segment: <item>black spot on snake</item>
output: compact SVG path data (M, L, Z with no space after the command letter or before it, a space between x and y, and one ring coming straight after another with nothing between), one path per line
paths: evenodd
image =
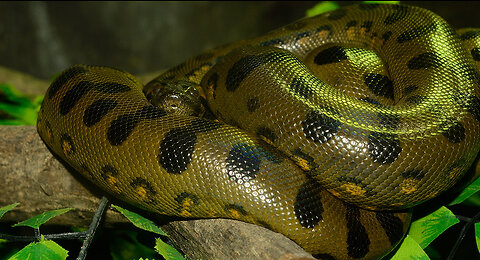
M239 213L244 216L248 215L248 212L241 206L237 204L230 204L225 206L225 210L228 212L234 211Z
M373 24L373 21L365 21L362 25L361 27L366 29L365 30L366 32L370 32L371 28Z
M475 39L475 38L480 36L480 30L471 30L463 33L459 36L461 40L468 40Z
M294 212L297 219L302 226L306 228L314 228L323 218L322 214L324 210L322 202L322 198L320 192L322 191L322 187L315 180L308 178L302 185L298 191L294 205Z
M114 177L118 176L119 173L118 173L117 169L110 165L105 165L101 170L101 175L104 180L107 180L109 176L113 176Z
M331 12L330 12L327 18L329 20L338 20L342 18L347 14L347 10L343 9L337 9Z
M388 31L384 33L383 33L381 37L383 39L383 43L384 42L388 41L392 34L393 34L392 31Z
M400 147L400 142L396 135L382 133L376 132L371 132L368 138L369 139L368 148L370 152L370 156L374 162L381 164L388 164L394 162L398 157L402 150L401 145Z
M306 37L309 37L310 36L310 32L301 32L303 33L298 33L295 40L298 41Z
M409 30L401 34L397 37L397 42L400 43L404 43L415 39L423 36L429 34L434 31L437 27L435 23L433 23L426 25L422 25Z
M353 258L361 258L365 256L369 252L370 240L367 233L365 228L360 220L360 213L359 208L352 206L348 204L344 203L346 210L346 219L348 232L347 237L347 245L348 255Z
M200 77L198 76L202 74L202 71L207 70L208 70L207 67L209 68L213 65L209 62L208 62L195 66L195 68L189 72L184 75L188 78L192 77L195 78Z
M372 73L367 73L364 77L364 81L367 86L374 94L392 99L394 99L394 89L393 82L386 76L380 74Z
M356 26L358 22L356 20L352 20L352 21L347 22L346 26L346 30L347 30L351 27Z
M180 204L184 203L187 199L188 200L195 205L198 204L199 200L197 196L193 194L185 192L182 192L181 194L174 198L175 201Z
M412 93L418 89L418 86L414 85L410 85L406 87L403 91L403 96L406 96Z
M152 200L153 198L157 193L157 192L151 184L151 183L146 180L146 179L137 177L139 178L135 178L130 184L130 186L136 190L139 188L143 188L144 189L146 193L145 195L148 200Z
M233 146L230 151L226 159L226 168L228 172L229 177L234 181L239 182L249 181L251 179L255 179L260 167L261 159L260 155L256 146L241 143Z
M352 183L354 184L363 186L361 179L354 177L341 176L336 179L341 183Z
M301 122L305 136L312 141L320 143L324 143L331 139L332 136L337 132L340 122L316 111L311 111L307 116L305 120Z
M108 112L116 107L118 103L117 101L110 99L99 99L94 102L86 109L84 113L83 120L84 124L88 127L90 127L94 125L100 121Z
M439 67L443 64L442 63L441 58L435 53L431 52L427 52L418 55L414 57L408 61L407 66L408 68L413 70L424 69Z
M294 157L297 157L307 162L308 166L308 170L303 167L301 168L306 171L313 169L315 169L318 165L314 162L314 158L309 155L301 150L300 148L297 148L292 151L291 152ZM298 162L299 160L294 158L298 165Z
M453 143L458 143L464 140L465 138L465 129L463 125L459 122L454 122L449 124L448 128L446 130L442 130L442 135L447 138L447 140ZM440 126L441 130L445 126Z
M107 139L111 145L115 146L120 145L125 141L126 141L129 136L136 126L140 121L140 119L134 115L130 114L123 114L116 118L111 124L107 131Z
M207 81L207 86L212 89L215 90L217 89L218 83L218 73L215 72L211 75L210 76Z
M305 99L309 99L313 92L310 86L306 80L300 77L296 78L293 78L291 82L288 86L288 87L292 92L301 97Z
M81 98L93 88L93 83L86 81L81 81L75 85L69 90L66 93L63 97L59 105L60 113L62 115L66 115L76 104Z
M256 132L257 136L261 136L265 138L271 142L272 143L274 143L277 138L277 136L274 131L269 128L265 126L262 126L258 127Z
M406 179L411 178L416 180L420 180L424 178L425 174L424 172L417 170L408 170L401 173L402 177Z
M315 56L314 60L315 64L320 65L322 65L339 62L343 60L347 60L348 58L347 54L344 48L340 46L334 46L320 52Z
M257 146L258 151L256 152L259 153L262 158L266 158L269 162L274 163L278 163L282 162L283 158L283 154L282 156L277 150L273 149L269 146Z
M188 129L186 128L174 128L167 133L162 141L160 145L160 151L158 157L158 161L161 166L169 173L174 174L180 174L186 170L191 161L197 139L197 136Z
M284 43L284 41L280 39L273 39L269 40L265 42L260 43L260 46L274 46L283 45Z
M95 90L96 90L103 93L108 93L113 94L118 93L122 93L130 91L132 89L128 86L120 83L110 82L104 82L106 83L95 84Z
M329 32L328 33L327 37L332 33L332 29L330 25L323 25L319 27L318 27L315 32L317 33L315 34L319 34L324 32L325 31Z
M259 99L256 97L250 97L247 101L246 103L248 112L252 113L256 111L260 108Z
M258 67L268 62L268 60L262 55L248 55L243 57L232 66L231 67L227 74L226 80L225 84L227 91L234 92L239 86L242 81L254 70Z
M89 177L93 179L96 176L94 176L86 163L82 163L80 166L82 170L81 171L84 175L88 175Z
M60 140L61 147L64 153L64 154L69 156L75 153L76 149L72 138L67 134L62 134Z
M108 129L107 134L107 140L113 145L119 145L126 141L131 133L141 120L150 119L156 119L165 116L167 113L163 110L153 105L147 105L138 110L133 114L124 114L119 116L113 121Z
M394 215L393 213L389 212L375 212L375 215L377 220L383 228L392 246L396 244L403 236L403 225L402 220Z
M395 12L385 18L384 23L387 25L391 25L403 19L408 15L408 11L406 6L397 6L392 9L395 9Z
M85 68L78 66L74 66L63 72L60 76L58 76L52 84L48 91L48 95L47 93L48 98L52 98L68 81L78 75L87 71Z
M53 130L50 123L51 122L45 121L45 125L47 133L46 133L47 135L47 139L49 136L51 143L55 143Z
M343 176L341 176L337 178L338 182L344 184L354 184L362 189L362 191L366 191L365 192L362 196L372 196L377 194L377 192L372 189L369 185L361 181L363 180L357 177Z

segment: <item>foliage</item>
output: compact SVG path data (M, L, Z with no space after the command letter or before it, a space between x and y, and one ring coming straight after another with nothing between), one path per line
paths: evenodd
M25 226L33 228L38 228L43 224L50 220L52 218L65 213L73 209L74 208L67 208L63 209L54 210L46 212L29 219L18 223L12 226L14 227L21 226Z
M68 251L63 248L52 240L44 240L43 238L38 242L33 242L31 243L11 257L9 260L31 260L41 259L58 260L62 260L66 259L68 255Z
M0 83L0 125L35 125L36 123L38 113L43 97L41 96L31 98L21 93L14 87L10 85Z
M25 259L45 259L64 260L68 255L68 251L53 241L46 239L41 235L38 242L32 242L11 256L8 260ZM128 237L127 241L121 241L117 239L109 239L112 250L111 255L114 260L128 259L132 259L140 253L148 259L148 257L153 258L157 255L152 254L151 249L145 246L138 240L135 232L121 231L116 233L117 235L121 233L123 237ZM154 233L165 237L168 236L151 221L135 213L114 205L112 207L116 209L126 217L133 224L137 227L146 231ZM52 218L70 211L72 208L63 209L48 211L11 226L15 227L24 226L33 228L39 230L40 226L46 223ZM155 249L158 254L162 255L165 260L183 260L185 259L177 250L167 243L163 242L160 236L155 239ZM6 213L16 207L20 203L14 203L0 208L0 218ZM6 243L4 240L0 242Z

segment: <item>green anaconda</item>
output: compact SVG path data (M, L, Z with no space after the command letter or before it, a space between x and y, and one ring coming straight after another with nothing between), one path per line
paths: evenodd
M358 4L298 21L260 37L228 44L190 59L159 76L144 87L129 73L106 67L75 65L63 72L48 88L38 119L38 130L43 140L54 152L103 190L126 202L160 214L200 218L232 218L256 224L284 234L318 258L333 259L377 258L388 252L402 238L408 227L410 216L405 210L436 196L455 184L472 163L480 147L480 79L476 62L480 60L480 54L476 38L477 32L470 30L456 31L443 19L429 11L414 6Z

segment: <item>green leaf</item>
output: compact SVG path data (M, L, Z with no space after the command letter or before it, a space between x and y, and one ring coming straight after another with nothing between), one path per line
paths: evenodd
M7 84L0 84L0 114L2 118L0 121L0 124L9 125L35 125L42 98L40 97L30 98L23 94L14 87Z
M409 236L417 242L422 248L426 248L430 243L447 229L455 224L459 223L459 221L451 211L445 207L442 207L434 212L424 217L413 222L409 232Z
M174 248L168 244L162 241L161 238L157 238L155 248L159 254L163 256L166 260L184 260L187 258L185 258Z
M34 228L38 228L43 224L52 218L65 213L73 209L74 208L64 208L66 209L61 209L45 212L29 219L13 225L13 227L20 226L26 226Z
M316 15L337 9L340 6L334 1L322 1L306 11L306 17L312 17Z
M167 234L165 233L151 221L133 212L127 210L115 205L111 205L125 216L129 221L137 227L147 231L153 232L162 235L167 236Z
M0 209L0 218L4 216L3 215L7 212L11 210L20 204L21 203L16 203L12 204L5 206L1 208Z
M463 200L462 205L473 207L479 207L480 209L480 195L478 192L469 197L464 201Z
M8 259L11 260L35 260L39 259L60 260L65 260L68 255L68 251L63 248L59 245L53 241L49 240L43 240L43 239L39 242L33 242L28 245L24 248Z
M478 251L480 252L480 223L476 223L474 224L475 230L475 238L477 246Z
M478 191L480 191L480 178L477 178L475 181L468 186L461 192L459 196L456 197L453 201L449 203L449 206L458 204L462 202L466 199L468 198Z
M430 259L417 242L408 235L407 235L396 253L391 259L392 260L398 260L413 259L417 260Z

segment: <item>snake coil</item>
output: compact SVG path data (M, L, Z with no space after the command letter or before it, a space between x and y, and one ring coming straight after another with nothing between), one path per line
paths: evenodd
M229 44L195 57L157 77L144 87L128 73L105 67L75 65L63 72L48 89L38 119L38 132L47 145L57 154L99 187L122 200L157 213L187 217L214 217L233 218L263 226L286 235L318 258L338 259L377 258L385 254L402 238L408 227L410 215L403 210L432 198L454 185L473 162L480 147L480 114L477 31L468 29L456 32L440 17L422 8L400 5L369 5L361 4L342 8L315 17L303 19L257 38Z

